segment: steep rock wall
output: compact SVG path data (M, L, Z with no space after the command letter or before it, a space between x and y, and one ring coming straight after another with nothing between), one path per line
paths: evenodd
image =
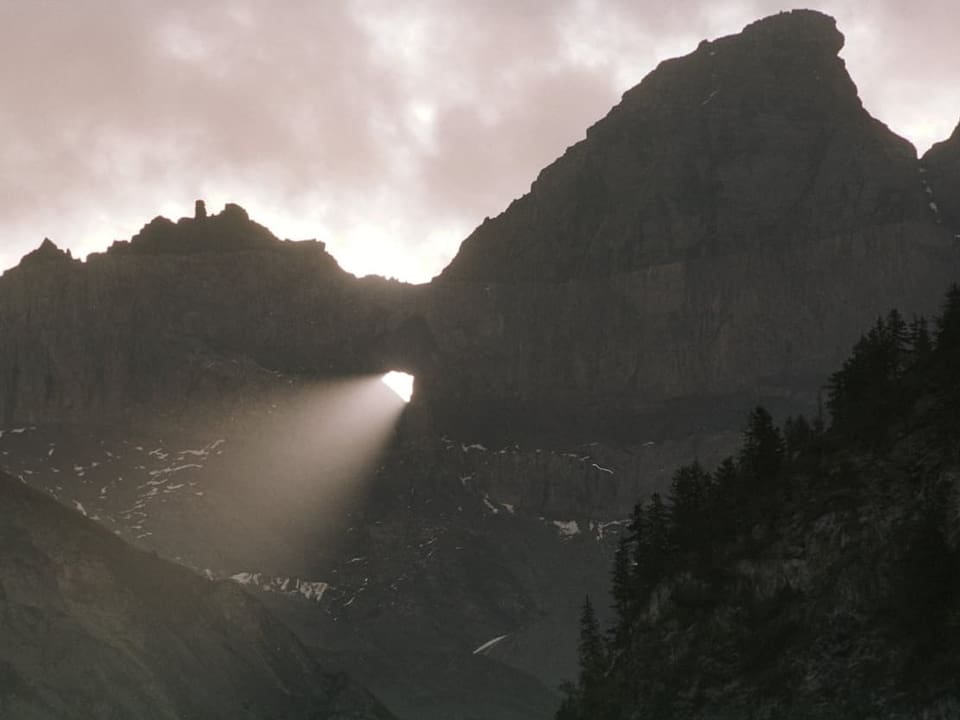
M921 167L911 146L866 113L838 54L844 40L830 17L797 10L751 24L741 34L702 44L688 56L664 62L534 182L530 192L469 236L451 265L429 286L412 286L344 274L320 244L281 242L235 206L175 223L156 218L131 240L81 264L46 244L0 281L0 417L5 423L116 418L143 408L178 408L273 381L275 372L314 377L406 370L416 373L420 428L497 441L538 438L584 441L606 437L635 441L732 428L756 400L791 410L813 406L817 389L875 317L897 306L904 314L933 313L945 287L958 276L960 253L947 217L949 200L932 209L928 190L947 198L959 165L955 138L930 152Z
M701 44L693 54L663 63L534 182L529 193L475 230L437 282L439 337L472 327L470 359L446 367L441 387L433 387L442 414L453 422L459 407L469 407L482 428L507 422L518 430L580 427L587 433L640 425L649 433L666 416L689 415L689 428L756 400L809 408L818 387L873 318L896 306L907 315L933 312L944 288L956 278L960 259L953 236L930 203L913 147L867 114L838 54L844 40L829 17L810 11L793 11L755 22L740 34ZM449 312L458 297L470 297L455 317Z
M922 158L922 168L924 176L924 187L928 194L931 207L941 218L944 224L957 233L960 233L960 125L958 125L949 139L934 145Z
M319 243L283 243L276 239L263 248L210 249L200 252L136 253L126 248L91 257L84 265L47 249L43 257L28 258L0 280L0 385L0 418L10 422L41 422L120 417L144 408L174 410L270 381L274 372L328 376L357 375L402 368L413 354L393 339L401 284L378 279L358 280L343 272ZM396 343L399 362L386 367L384 357ZM217 234L218 243L231 239L230 233ZM213 223L216 217L190 222Z

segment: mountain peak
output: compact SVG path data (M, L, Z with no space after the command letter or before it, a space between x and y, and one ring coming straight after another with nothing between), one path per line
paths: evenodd
M25 255L21 260L18 267L27 267L54 262L54 263L73 262L74 258L69 250L64 251L48 238L45 238L38 248Z
M685 259L689 254L720 253L769 243L803 242L889 221L925 221L928 210L916 181L916 150L866 113L842 59L836 56L845 41L832 18L819 12L798 10L771 16L747 26L741 33L702 43L692 54L665 61L623 96L623 101L589 129L586 138L541 172L528 193L504 213L474 230L440 278L481 280L508 279L564 281L577 277L602 277Z

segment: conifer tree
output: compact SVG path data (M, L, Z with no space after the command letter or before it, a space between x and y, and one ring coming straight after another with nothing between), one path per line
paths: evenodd
M559 689L563 699L557 712L554 716L555 720L582 720L579 691L575 685L568 681L566 681L561 684Z
M758 406L750 414L738 458L738 467L741 474L745 476L753 487L774 480L779 472L785 450L783 437L780 431L775 425L770 414L765 408Z
M603 698L602 687L606 662L604 646L595 612L588 595L581 609L579 650L580 678L578 692L580 703L580 712L583 717L594 717L596 709L601 705Z
M652 494L646 513L646 545L647 555L643 566L638 565L641 594L647 595L666 576L670 568L672 556L670 512L658 492Z
M925 317L921 316L914 318L909 330L910 344L916 363L924 363L929 357L933 349L933 342L931 338L927 321Z
M937 329L936 334L936 344L938 352L951 352L960 351L960 285L955 284L949 289L941 309L941 314L936 320Z
M686 552L695 548L705 533L705 514L709 493L710 477L698 462L680 467L674 474L669 501L673 544L680 552Z
M634 506L628 528L628 537L631 544L635 545L645 537L646 530L645 509L643 501L639 501Z
M819 436L825 434L827 425L825 417L822 391L818 391L817 402L817 412L812 424L812 430L815 435Z
M960 351L960 286L955 284L950 289L941 308L941 313L936 319L936 339L934 351L932 355L932 374L945 410L944 419L945 427L954 432L960 424Z
M615 650L621 650L626 644L629 632L629 626L634 614L638 599L631 555L631 543L628 535L623 535L619 540L617 550L614 557L611 585L611 593L614 601L613 608L615 615L615 619L611 634L612 645Z
M736 465L732 457L728 456L720 463L714 473L714 484L716 485L718 492L722 491L730 487L735 483L737 474Z
M633 549L633 591L638 598L642 598L650 589L649 577L653 554L647 508L646 503L640 502L635 505L630 525L630 530Z
M893 374L898 377L903 371L903 365L905 357L908 353L911 346L911 332L898 309L891 309L887 316L885 324L885 329L889 346L889 351Z
M791 417L785 420L783 434L787 458L793 458L808 447L814 436L814 430L802 414L795 417Z
M739 523L738 505L740 498L740 487L737 468L734 459L728 456L722 461L713 474L713 494L714 500L710 519L712 534L718 538L725 538L732 534L738 529Z
M904 383L904 378L916 362L915 342L919 342L922 348L925 341L922 323L918 323L913 330L909 329L898 312L893 309L885 319L879 319L874 327L860 339L840 370L831 377L829 387L829 406L833 420L832 429L835 434L868 448L883 449L892 441L891 432L893 421L903 416L913 397Z

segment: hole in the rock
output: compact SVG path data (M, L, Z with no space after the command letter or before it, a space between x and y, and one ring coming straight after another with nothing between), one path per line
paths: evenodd
M390 371L382 377L382 382L392 390L405 402L409 402L412 396L413 391L414 377L409 374L397 371Z

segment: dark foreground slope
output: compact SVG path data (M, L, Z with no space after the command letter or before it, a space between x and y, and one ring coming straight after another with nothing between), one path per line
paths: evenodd
M92 718L141 719L224 718L334 718L369 719L390 717L370 695L352 685L344 676L326 676L301 644L256 601L234 584L206 581L192 572L133 549L97 525L8 476L0 474L0 716L22 720L42 720Z
M383 455L367 444L370 424L381 422L376 411L354 407L366 392L392 394L376 377L336 398L311 386L287 385L253 409L253 391L245 406L213 425L206 418L146 426L22 426L0 430L0 466L87 515L129 542L256 594L327 666L344 671L370 690L397 716L411 720L540 720L549 716L559 699L554 688L575 670L576 615L583 593L602 594L619 524L640 487L614 476L610 461L586 447L568 455L529 448L501 451L439 439L391 449Z
M657 498L638 506L614 568L614 589L619 615L604 641L587 611L582 619L581 678L557 716L559 720L637 718L709 719L744 718L954 718L960 713L960 390L960 289L952 290L933 344L919 324L911 331L896 314L875 325L830 384L831 427L791 419L781 432L761 407L751 415L739 453L710 474L695 463L676 473L668 503Z

